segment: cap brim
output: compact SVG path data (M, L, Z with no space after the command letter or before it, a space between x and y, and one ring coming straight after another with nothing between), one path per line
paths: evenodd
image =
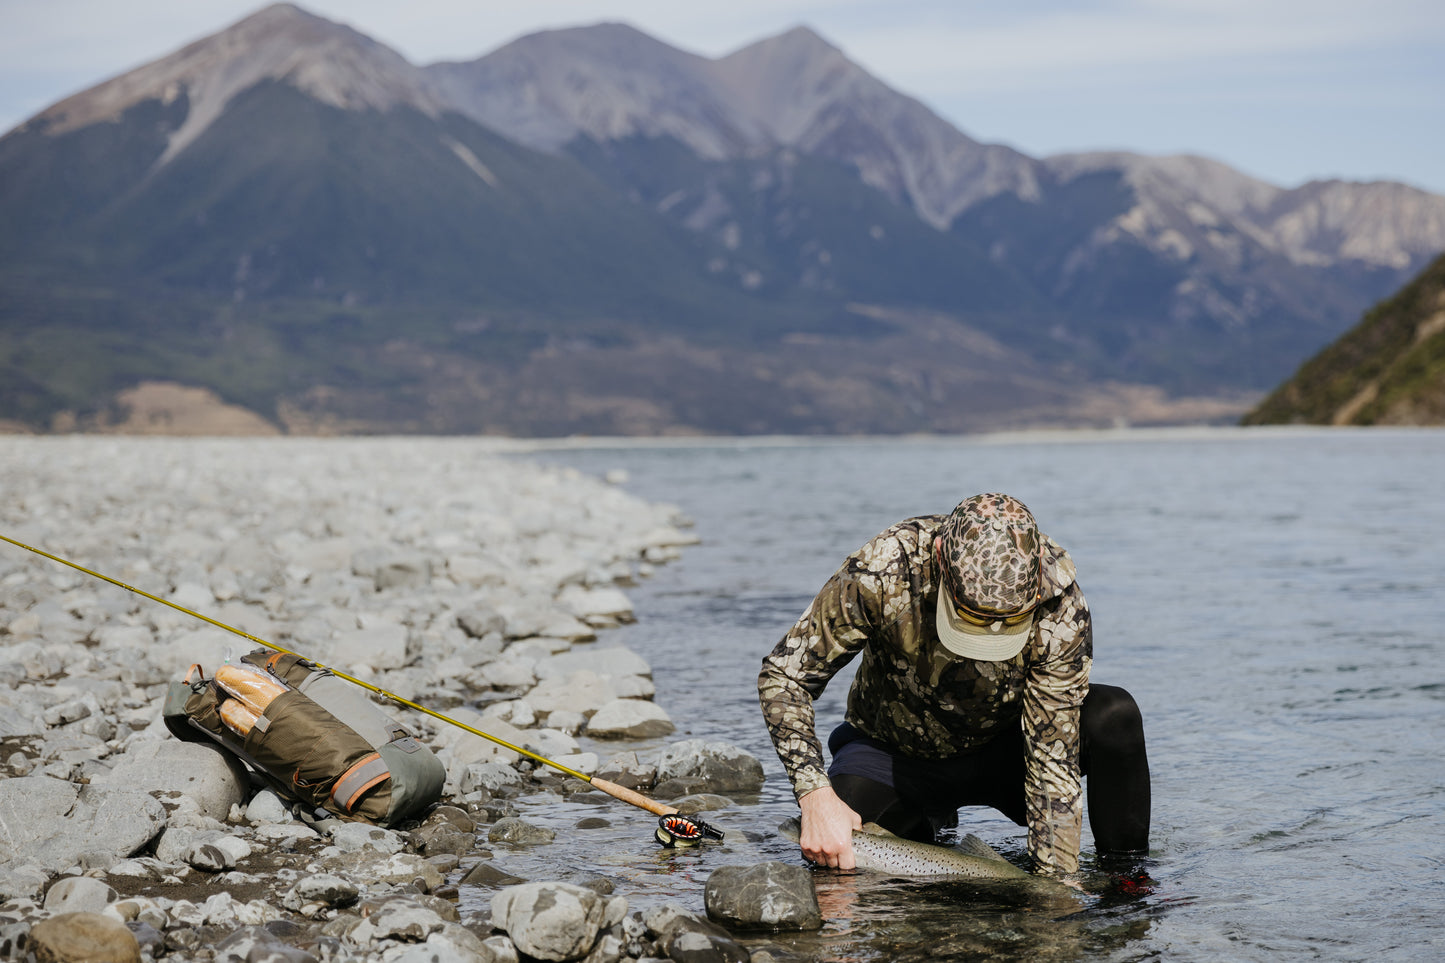
M975 625L959 617L952 604L946 588L939 587L936 625L938 637L945 649L957 656L984 661L1003 661L1012 659L1022 651L1027 642L1034 623L1033 616L1014 626L1007 626L1001 621L984 626Z

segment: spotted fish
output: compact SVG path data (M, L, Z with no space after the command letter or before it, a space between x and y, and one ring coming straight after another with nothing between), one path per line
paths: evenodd
M868 823L851 835L857 869L878 871L900 876L951 876L993 881L1027 880L1038 882L1038 878L1008 862L978 837L969 834L954 848L915 841L896 836L874 823ZM800 835L800 821L792 817L779 825L779 832L796 843Z

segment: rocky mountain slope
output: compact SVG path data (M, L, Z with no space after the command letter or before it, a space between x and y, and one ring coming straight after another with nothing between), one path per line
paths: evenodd
M1371 309L1356 327L1305 363L1300 370L1246 416L1246 424L1301 423L1344 425L1445 425L1445 256L1441 257L1398 293Z
M835 165L938 230L988 253L987 277L1027 280L1055 310L1052 319L1009 323L1039 356L1085 364L1097 373L1196 389L1218 384L1260 386L1273 382L1299 356L1301 343L1321 343L1445 246L1445 199L1399 184L1316 183L1287 191L1203 158L1104 153L1034 159L1003 146L977 143L917 101L887 87L807 28L798 28L713 61L675 50L621 24L536 33L469 63L426 68L457 110L542 151L573 153L593 170L678 222L719 241L735 254L727 268L740 277L782 276L807 286L836 287L838 274L857 279L859 266L833 272L829 263L846 232L818 230L798 214L817 212L831 191L800 204L779 189L778 167L800 157ZM913 301L948 311L957 295L928 285L911 288ZM780 258L757 257L756 248L782 245ZM1026 312L1029 302L1010 290L1010 303Z
M709 61L615 23L532 35L470 62L416 67L377 41L288 5L276 5L166 57L62 101L0 138L0 421L27 426L130 424L123 400L137 384L169 380L209 390L213 404L241 405L285 430L567 432L966 430L996 425L1218 413L1277 378L1445 245L1445 199L1396 184L1313 184L1287 191L1203 159L1104 154L1038 159L969 138L917 101L894 91L805 27Z

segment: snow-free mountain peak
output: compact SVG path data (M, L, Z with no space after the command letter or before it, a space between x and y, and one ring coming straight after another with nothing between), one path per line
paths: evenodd
M673 48L623 23L603 23L592 26L544 31L521 38L471 62L434 64L425 71L455 109L525 145L555 152L579 136L602 142L638 137L673 137L703 157L718 159L744 152L762 136L754 124L732 106L708 75L704 58Z
M167 57L135 69L59 102L31 121L56 134L120 117L127 109L145 100L159 100L168 104L183 96L189 101L185 120L172 134L162 163L179 153L219 117L235 96L266 80L288 83L322 102L345 109L387 109L404 104L435 116L441 103L431 91L424 75L396 52L349 27L321 18L289 3L271 5L221 31L190 44Z

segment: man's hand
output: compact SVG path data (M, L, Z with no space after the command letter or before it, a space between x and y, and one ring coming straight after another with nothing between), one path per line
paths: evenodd
M861 828L861 817L838 797L832 788L825 786L808 793L800 799L801 817L800 846L804 857L817 864L840 869L855 869L855 862L851 839L852 830Z

